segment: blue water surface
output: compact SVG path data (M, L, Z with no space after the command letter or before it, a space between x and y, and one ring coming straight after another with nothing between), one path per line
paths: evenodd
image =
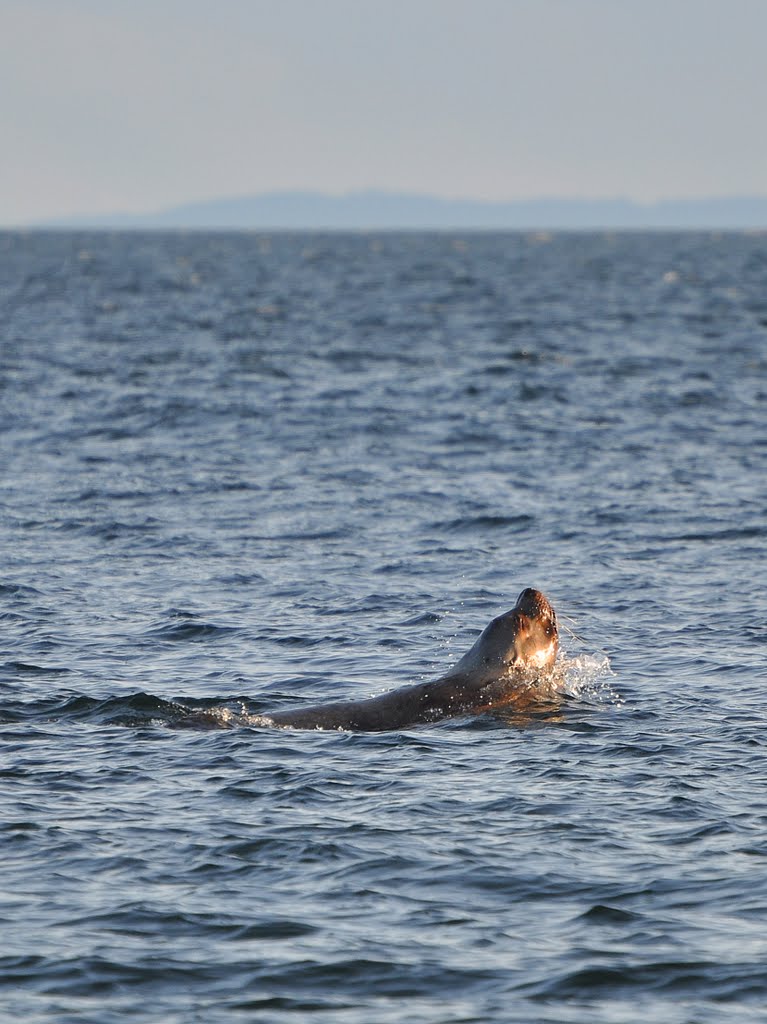
M40 1022L469 1024L662 1021L671 1024L763 1021L767 994L767 596L767 236L740 234L84 234L0 233L0 453L0 807L0 1004L7 1019ZM469 717L388 733L304 732L253 727L258 712L371 694L444 672L526 585L543 589L560 614L568 699L541 714ZM183 727L210 710L222 728Z

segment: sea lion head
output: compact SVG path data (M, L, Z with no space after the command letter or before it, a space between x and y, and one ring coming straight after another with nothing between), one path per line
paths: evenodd
M558 651L558 632L555 612L548 600L541 592L532 588L526 588L519 596L513 609L493 620L485 629L469 652L459 662L455 668L465 671L480 671L492 674L501 674L507 671L519 671L536 675L547 672L553 667Z
M514 654L516 662L522 667L548 671L553 667L558 651L558 631L556 615L550 603L543 593L533 588L526 588L519 596L512 614L516 615L518 623Z

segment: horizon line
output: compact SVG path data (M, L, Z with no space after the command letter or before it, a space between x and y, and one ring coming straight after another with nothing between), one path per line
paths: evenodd
M726 229L728 225L734 230L767 228L767 195L736 193L640 200L620 195L593 197L548 194L525 198L499 199L442 196L434 193L396 190L370 187L337 192L308 189L282 189L215 196L141 211L114 211L53 215L0 226L0 230L26 230L87 227L142 228L158 227L223 228L307 229L385 229L471 228L476 217L476 229L493 229L493 218L500 217L499 229L595 229L620 227L624 221L626 229L650 227L674 227L677 220L679 228Z

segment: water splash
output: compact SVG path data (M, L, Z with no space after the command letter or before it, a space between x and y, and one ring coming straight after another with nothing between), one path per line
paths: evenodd
M610 680L616 678L607 656L602 654L583 654L573 657L561 655L557 667L558 673L562 679L564 692L570 697L588 700L598 703L619 706L623 704L623 699L612 686Z

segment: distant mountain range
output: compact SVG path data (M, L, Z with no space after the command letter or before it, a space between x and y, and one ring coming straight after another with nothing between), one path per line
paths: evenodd
M644 205L627 199L590 200L555 198L498 202L373 191L363 191L337 196L314 192L285 192L189 203L153 213L137 215L123 214L71 217L48 222L36 226L57 228L339 230L433 229L538 230L554 229L577 230L600 229L767 229L767 197L756 197L666 200Z

